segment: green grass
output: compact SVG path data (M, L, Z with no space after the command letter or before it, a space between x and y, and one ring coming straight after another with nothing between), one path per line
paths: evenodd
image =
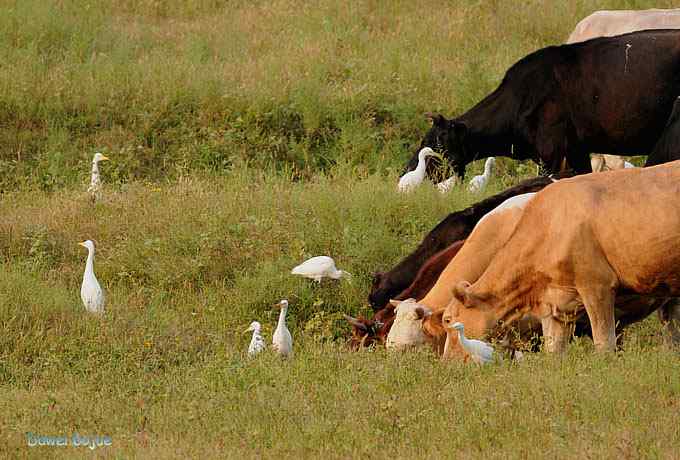
M662 344L655 316L629 329L622 352L609 356L595 355L589 341L575 342L562 359L536 353L517 365L504 364L482 368L441 362L428 350L400 355L379 350L356 353L345 351L342 313L365 314L371 272L392 267L445 215L479 200L461 189L443 197L428 185L407 196L396 194L397 175L426 128L423 111L459 114L496 86L509 64L538 47L563 41L579 19L597 8L670 7L672 2L613 1L571 2L405 2L306 2L128 1L25 1L5 2L0 20L0 423L0 458L91 457L89 449L27 447L26 432L47 435L110 435L114 444L98 453L115 458L311 457L428 458L676 458L680 441L680 359ZM268 340L276 321L275 301L290 299L289 325L296 340L296 357L285 362L267 352L253 361L244 355L250 337L242 332L254 318L262 322ZM108 296L107 313L100 319L86 316L78 295L86 253L77 243L85 239L96 241L95 271ZM305 257L329 253L353 279L315 284L288 274ZM102 164L104 200L93 207L85 193L91 155L99 149L113 160ZM535 172L534 165L502 160L487 196Z

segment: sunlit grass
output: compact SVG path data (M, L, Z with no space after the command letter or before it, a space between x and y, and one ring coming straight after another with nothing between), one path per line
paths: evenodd
M114 445L98 452L117 458L319 458L676 458L679 443L680 359L662 344L655 316L627 330L623 351L611 356L594 355L589 340L575 342L562 359L535 353L522 362L481 368L441 362L427 350L399 355L379 350L351 353L344 349L342 313L365 314L371 272L390 268L445 216L535 173L535 165L499 159L496 179L481 197L459 189L443 197L428 183L407 196L396 193L397 176L428 125L421 113L438 110L449 116L463 112L496 86L509 65L533 49L563 42L577 21L595 9L671 7L671 1L482 2L306 2L291 0L260 2L200 0L5 1L0 19L0 401L0 458L92 456L83 448L27 447L26 432L45 435L109 435ZM263 323L265 337L270 340L278 312L271 306L285 296L291 303L288 322L295 338L296 356L284 362L268 352L254 360L245 357L249 335L241 333L254 318ZM108 296L107 312L101 319L86 315L78 295L86 253L77 243L86 238L96 242L95 271ZM317 284L288 274L305 257L328 253L353 279ZM102 151L112 159L102 166L104 200L93 206L85 192L93 151ZM480 173L482 161L467 172Z

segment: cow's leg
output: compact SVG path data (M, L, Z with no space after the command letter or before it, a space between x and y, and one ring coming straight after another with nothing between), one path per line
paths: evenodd
M560 353L564 351L569 339L568 329L563 322L559 321L551 315L549 315L541 319L545 346L546 351L551 353L558 352Z
M579 291L591 324L594 345L598 351L614 351L616 347L615 314L614 313L614 290L609 286L600 284L601 287L595 286L590 286L587 288Z
M663 333L665 341L670 345L676 346L680 346L680 299L672 299L664 305L658 310L658 315L663 328Z

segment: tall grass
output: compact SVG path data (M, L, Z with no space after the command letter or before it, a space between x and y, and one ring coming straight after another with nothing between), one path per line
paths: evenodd
M22 0L5 2L0 22L0 190L37 186L49 191L78 181L79 165L99 149L116 158L110 178L123 182L143 178L162 180L198 170L224 171L245 160L253 166L283 169L303 178L346 162L374 172L401 166L427 125L421 113L438 109L450 116L462 112L495 87L510 64L539 47L563 42L577 21L596 8L651 7L651 1L526 2L520 7L508 1L464 2L356 2L346 5L334 1L304 2L285 0L270 2L156 1L98 2ZM657 8L673 4L667 1L653 3Z
M441 362L428 351L397 355L378 350L352 354L342 347L347 328L341 313L365 314L371 272L392 267L444 216L481 198L459 189L443 197L429 184L408 195L396 194L397 174L427 126L421 112L461 113L496 86L509 64L538 47L563 41L578 20L595 9L652 7L647 1L507 2L337 2L151 1L25 1L5 1L0 19L0 403L0 458L71 458L93 454L82 448L28 447L26 433L49 435L109 435L114 445L94 452L115 458L285 457L376 458L677 457L680 360L662 344L656 317L633 327L626 334L623 351L611 356L593 355L589 340L575 342L563 359L537 354L520 363L479 368ZM256 318L269 339L278 315L272 304L284 297L290 300L289 326L295 338L296 357L283 362L270 353L248 360L244 353L249 337L241 332ZM95 271L108 296L107 313L100 319L85 314L78 295L86 253L77 243L86 238L96 241ZM288 274L296 263L318 254L330 254L353 279L317 284ZM113 160L102 165L104 200L93 206L84 192L91 154L99 149ZM484 195L506 188L534 168L500 160L499 174Z

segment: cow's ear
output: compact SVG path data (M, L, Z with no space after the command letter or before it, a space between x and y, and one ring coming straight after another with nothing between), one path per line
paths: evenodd
M420 320L430 316L432 312L429 308L421 306L417 306L415 310L416 315L416 319Z
M464 307L469 308L476 306L476 299L470 290L471 286L470 282L464 281L460 281L453 289L453 295Z
M447 121L444 116L438 113L436 113L428 112L424 114L425 118L434 126L438 127L443 128L447 127Z

